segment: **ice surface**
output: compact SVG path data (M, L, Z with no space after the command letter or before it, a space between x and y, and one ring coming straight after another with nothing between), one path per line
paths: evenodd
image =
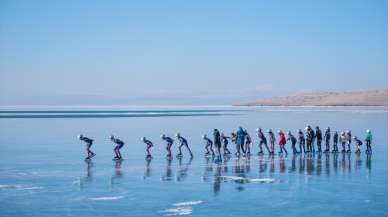
M106 216L202 216L346 216L388 216L388 171L388 108L353 108L294 108L290 107L276 108L241 108L207 108L197 112L192 109L171 108L165 113L160 109L148 111L144 108L137 110L115 112L115 107L108 111L91 113L95 117L81 118L71 116L74 112L63 113L64 109L56 108L63 117L47 118L0 117L0 216L28 217L63 216L101 217ZM255 128L291 130L302 128L308 124L312 126L320 125L322 129L330 126L333 131L352 130L352 134L364 139L366 129L373 129L373 155L339 154L271 156L254 154L249 158L225 156L222 163L216 163L214 158L204 156L204 145L200 135L206 134L211 135L215 127L228 134L240 126L247 128L253 138L252 153L258 152ZM166 160L165 143L159 138L162 133L172 137L179 131L187 139L195 157L191 159L183 148L183 158L176 159L177 145L173 144L174 159ZM125 161L113 162L113 145L108 138L111 133L126 142L122 151ZM94 139L92 149L98 155L91 161L85 162L85 145L76 138L81 133ZM138 138L145 136L156 145L151 149L153 160L145 161L145 147ZM235 147L230 143L228 148L234 151ZM286 148L291 152L291 146L287 143ZM124 116L135 113L136 117ZM38 113L42 115L53 115L48 113ZM111 117L97 117L113 114ZM123 118L113 116L123 114ZM89 115L86 111L80 115ZM93 111L98 108L87 108Z

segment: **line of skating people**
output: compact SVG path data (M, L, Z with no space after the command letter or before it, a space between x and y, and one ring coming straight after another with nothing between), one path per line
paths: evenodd
M361 153L361 147L364 143L356 136L352 136L351 131L343 131L339 134L336 130L332 136L330 128L326 128L324 134L317 125L314 130L311 126L307 126L304 133L301 129L297 130L296 135L293 135L291 131L287 131L287 136L282 130L278 130L277 132L279 136L278 140L279 150L278 154L288 154L287 150L285 146L289 140L290 141L293 154L324 153L333 152L331 153L339 152L338 144L342 144L342 153L351 153L351 145L353 141L356 146L356 150L355 153ZM243 155L250 155L250 147L252 140L248 132L241 127L234 133L232 133L231 139L236 145L236 156L240 156L240 148ZM268 140L261 128L257 128L257 134L259 141L258 146L259 150L258 154L264 154L263 147L267 150L268 154L275 154L275 149L276 137L274 133L271 129L267 130L268 136ZM372 140L372 134L369 128L366 132L366 136L365 140L366 144L366 154L371 154L372 150L371 146ZM323 151L322 144L323 140L325 146ZM331 140L332 142L332 147L330 151Z
M121 160L123 159L120 151L122 147L123 147L125 143L121 140L112 135L108 137L114 145L115 145L114 150L115 155L113 159L114 160ZM91 150L94 140L85 136L81 133L78 137L80 140L86 143L86 150L87 156L84 160L89 160L95 156L96 154L93 152ZM182 148L185 147L188 151L192 158L193 154L190 148L186 139L180 135L181 134L177 132L176 137L179 143L178 149L179 153L177 154L177 158L182 157ZM163 134L160 138L166 142L167 158L172 158L172 155L171 148L174 142L172 138L167 136ZM150 149L154 146L152 142L145 137L142 137L141 140L146 146L146 159L148 159L153 158L151 154Z
M318 126L314 130L311 126L307 126L304 133L301 129L297 130L296 136L293 135L291 131L287 131L287 135L281 130L276 131L279 136L278 140L279 150L278 154L288 154L285 144L290 141L293 154L299 154L339 152L338 144L342 145L341 153L350 153L352 140L356 146L356 153L361 153L361 147L364 143L355 136L352 137L351 131L343 131L339 135L337 131L332 135L329 126L323 134ZM206 134L202 136L205 143L205 155L217 155L216 161L222 161L221 154L223 149L223 154L226 155L232 154L228 148L229 140L236 145L236 150L235 155L238 157L242 155L247 156L251 154L252 139L248 132L240 126L237 131L228 136L216 129L213 130L213 142ZM258 146L259 150L258 155L264 154L263 147L267 150L268 154L274 155L275 151L276 136L271 129L267 130L268 135L268 139L261 128L257 128L257 136L259 140ZM182 157L182 148L185 147L193 158L193 154L186 139L177 132L176 137L179 143L177 158ZM114 160L123 160L120 150L124 145L123 141L111 135L109 138L115 145L114 151L115 155ZM88 160L95 156L95 153L91 151L93 140L81 134L78 138L85 142L87 155L86 160ZM172 159L172 153L171 148L175 140L163 134L160 138L166 142L167 159ZM146 145L146 159L152 158L150 149L154 146L152 142L145 137L141 137L141 141ZM372 134L369 128L366 132L366 154L371 154L372 150L371 146L372 140ZM325 149L322 151L322 142L324 141ZM332 149L330 150L331 139L332 141Z

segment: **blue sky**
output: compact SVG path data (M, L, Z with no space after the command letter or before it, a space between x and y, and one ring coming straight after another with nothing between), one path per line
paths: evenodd
M303 91L330 90L388 89L388 1L199 1L33 1L14 1L0 0L0 104L91 104L194 103L215 104L230 103L271 96L287 94Z

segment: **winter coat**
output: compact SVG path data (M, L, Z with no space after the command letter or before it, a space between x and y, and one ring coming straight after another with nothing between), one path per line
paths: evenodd
M280 135L279 140L279 145L285 145L286 143L286 138L284 134L284 133L281 132L279 135Z
M236 143L239 145L244 145L245 143L245 137L246 135L243 129L241 128L239 128L236 134L237 134Z
M365 140L368 141L372 141L372 135L369 131L369 133L367 133L366 138Z

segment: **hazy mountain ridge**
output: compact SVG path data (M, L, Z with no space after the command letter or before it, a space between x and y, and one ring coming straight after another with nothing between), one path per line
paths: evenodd
M388 90L375 90L373 91L361 91L339 92L322 92L300 93L288 96L275 97L266 99L262 99L250 102L236 104L242 106L388 106Z

